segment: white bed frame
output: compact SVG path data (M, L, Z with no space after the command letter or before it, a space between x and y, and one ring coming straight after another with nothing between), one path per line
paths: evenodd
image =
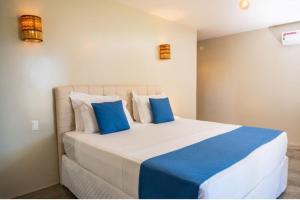
M60 183L65 186L78 198L116 198L114 199L123 198L135 198L137 197L132 197L107 182L79 165L67 157L64 153L62 138L64 133L75 130L75 123L73 109L69 97L71 91L81 92L98 95L116 95L127 101L127 107L132 115L132 106L131 95L132 90L141 95L152 95L161 93L161 89L157 86L113 86L107 85L99 86L64 86L55 88L54 92L55 94L56 120L57 130L58 152L60 179ZM275 166L274 170L261 181L253 190L246 194L244 198L271 198L278 197L285 189L287 185L288 159L286 156L278 166Z

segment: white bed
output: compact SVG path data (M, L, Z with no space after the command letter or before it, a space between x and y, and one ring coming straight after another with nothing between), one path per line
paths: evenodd
M138 125L136 123L132 129L118 133L106 135L92 134L70 131L60 131L59 140L63 138L64 149L59 148L59 152L62 159L61 164L61 183L67 187L79 198L138 198L138 181L140 165L143 161L161 154L173 151L180 148L238 128L241 126L183 119L179 118L174 122L157 125L152 124ZM285 132L273 140L258 148L248 156L232 166L218 173L203 183L199 188L199 198L276 198L285 190L287 182L287 159L286 155L287 143L287 137Z
M122 191L127 195L134 198L138 198L138 185L140 164L147 159L152 157L178 149L194 142L198 142L211 137L239 128L239 126L183 119L178 119L174 122L157 125L149 124L136 126L130 130L108 135L90 134L75 132L69 132L65 134L63 140L67 157L85 169ZM272 141L264 145L252 153L246 158L229 168L221 172L209 179L200 186L199 190L200 198L243 198L256 188L256 186L281 165L285 162L286 146L287 145L286 134L282 134ZM273 192L278 195L284 190L285 177L282 177L282 187ZM69 185L66 180L65 185Z

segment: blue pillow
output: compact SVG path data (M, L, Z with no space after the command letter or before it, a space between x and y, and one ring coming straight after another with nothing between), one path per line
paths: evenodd
M112 133L125 130L128 130L130 127L125 114L123 107L122 101L120 100L121 101L112 102L96 103L92 103L93 110L94 110L98 126L101 134L105 134Z
M174 121L174 117L173 114L169 101L169 99L167 98L156 99L150 98L149 100L151 108L153 120L153 124L154 122L155 124L167 122Z

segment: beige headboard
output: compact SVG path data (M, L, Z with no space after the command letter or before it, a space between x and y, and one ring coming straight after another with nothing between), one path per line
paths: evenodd
M55 99L56 119L56 126L58 146L59 170L61 173L61 163L62 155L64 154L62 141L62 137L64 133L75 130L75 125L74 114L69 96L70 92L74 91L76 92L80 92L97 95L114 95L118 96L127 101L127 107L132 115L132 103L131 99L132 95L132 91L134 91L138 94L143 95L150 95L157 94L161 93L161 89L157 86L122 86L100 85L95 86L66 86L56 87L54 90Z

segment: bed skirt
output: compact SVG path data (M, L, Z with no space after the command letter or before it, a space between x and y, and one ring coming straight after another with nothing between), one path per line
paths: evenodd
M87 199L91 198L95 199L123 199L134 198L123 192L119 189L108 183L104 180L85 169L64 155L62 159L62 184L66 187L78 198ZM244 198L265 199L274 199L280 196L281 193L285 190L287 185L288 165L288 159L286 156L279 165L271 172L254 188L247 194L245 194Z
M108 183L104 180L79 165L75 162L68 158L67 156L63 155L62 160L62 175L61 179L63 185L69 189L77 198L82 199L132 199L132 197L126 194L119 189Z

